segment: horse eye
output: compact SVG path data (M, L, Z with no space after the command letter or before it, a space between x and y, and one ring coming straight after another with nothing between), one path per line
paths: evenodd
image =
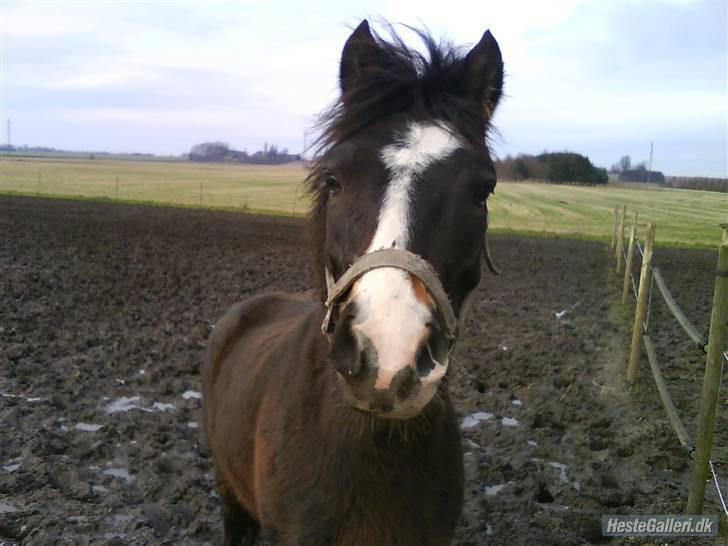
M490 194L493 193L493 188L489 184L485 184L481 183L481 184L476 185L473 195L473 203L479 207L483 207L485 205Z
M338 193L341 189L341 185L333 174L327 172L324 179L327 190L330 194Z

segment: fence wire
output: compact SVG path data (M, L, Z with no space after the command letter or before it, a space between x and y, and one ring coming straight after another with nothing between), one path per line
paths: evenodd
M676 434L681 445L690 457L695 448L681 420L677 410L671 397L657 360L655 349L650 337L645 334L643 340L651 370L664 408L668 416L671 425Z
M643 323L643 340L649 363L662 403L672 427L681 445L691 459L693 458L695 447L682 422L678 412L670 395L656 357L656 353L648 332L652 302L653 285L657 280L658 289L668 307L677 321L691 340L695 343L702 352L707 352L707 341L685 315L674 299L667 285L658 268L650 266L650 281L646 319ZM712 460L709 459L709 467L721 506L726 516L728 517L728 509L725 498L720 488L720 484ZM635 277L630 270L629 275L635 300L639 297L635 281ZM641 257L644 258L644 250L636 238L634 243ZM722 353L724 361L728 362L728 350ZM626 263L626 252L623 245L622 253Z
M714 484L717 491L718 495L721 505L726 517L728 517L728 508L720 487L718 478L716 474L712 460L709 460L709 466L713 479Z
M637 287L636 287L634 275L631 273L630 272L630 277L632 288L632 290L636 301L638 295L637 291Z
M658 288L666 304L679 324L685 332L703 352L707 351L707 342L699 332L692 322L688 319L682 310L675 301L659 269L656 267L653 268L653 277L657 283Z

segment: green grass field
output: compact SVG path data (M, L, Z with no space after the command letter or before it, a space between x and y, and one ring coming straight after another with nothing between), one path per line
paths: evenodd
M232 209L279 214L303 215L309 206L302 182L306 174L304 165L263 166L177 162L6 156L0 158L0 193L17 193L31 195L118 199L122 201ZM630 217L633 210L640 210L640 225L649 220L657 223L657 245L715 248L720 240L719 223L728 222L728 194L692 190L645 188L564 186L538 183L513 183L501 181L489 203L492 227L495 231L607 240L611 239L614 205L627 204Z

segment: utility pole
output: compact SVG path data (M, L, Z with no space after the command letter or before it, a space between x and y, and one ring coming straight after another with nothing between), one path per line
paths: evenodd
M650 150L649 163L646 181L648 183L650 182L650 178L652 169L653 157L653 146L654 142L652 141L651 140Z
M6 132L6 144L9 148L12 144L11 137L11 122L10 118L7 119Z

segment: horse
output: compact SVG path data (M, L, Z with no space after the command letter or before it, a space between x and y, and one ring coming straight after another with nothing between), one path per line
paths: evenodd
M487 248L488 196L495 190L496 176L486 137L503 88L503 63L499 47L489 30L468 53L415 28L425 47L424 53L408 47L389 24L386 39L364 20L346 40L339 68L340 97L321 119L320 148L306 178L312 201L308 219L314 288L310 295L275 293L254 296L233 306L213 328L202 370L204 429L222 505L223 544L257 544L261 538L286 546L444 546L452 542L464 502L464 469L459 423L447 388L449 364L472 295L481 280L481 256L496 273Z

